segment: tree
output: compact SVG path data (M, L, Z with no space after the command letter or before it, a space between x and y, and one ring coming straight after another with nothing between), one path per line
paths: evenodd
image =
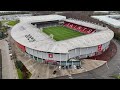
M120 40L120 33L116 32L114 34L114 38L117 38L115 39Z
M2 33L0 31L0 38L2 38Z
M2 22L0 20L0 30L2 26Z
M1 28L1 32L5 33L6 31L7 33L7 27L3 26Z
M0 22L0 38L3 38L2 26L1 20Z
M2 25L2 22L0 20L0 38L3 38L4 37L6 32L7 32L8 27Z

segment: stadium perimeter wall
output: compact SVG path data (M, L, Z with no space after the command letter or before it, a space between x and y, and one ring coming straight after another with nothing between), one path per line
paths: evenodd
M110 42L109 40L109 42L102 44L101 47L97 46L85 48L78 48L70 50L69 53L52 53L40 51L29 48L22 45L17 42L16 41L16 45L20 48L20 50L26 54L27 55L33 58L33 59L37 59L38 61L39 57L41 59L47 60L62 61L66 61L72 58L78 57L81 58L85 58L93 56L102 54L102 52L103 52L107 49L108 49Z

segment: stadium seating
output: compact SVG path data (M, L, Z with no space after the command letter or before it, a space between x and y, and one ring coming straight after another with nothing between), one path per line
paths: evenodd
M64 26L75 30L85 34L88 34L96 32L95 30L87 27L75 24L68 22L64 22Z

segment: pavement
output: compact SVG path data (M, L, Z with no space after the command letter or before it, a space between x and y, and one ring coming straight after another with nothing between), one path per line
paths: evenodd
M2 79L2 60L1 49L0 52L0 79Z
M117 48L117 52L115 56L109 61L105 64L101 66L100 67L90 71L82 73L76 74L71 75L72 78L75 79L115 79L109 76L111 76L115 74L119 74L120 72L120 42L119 42L115 40L114 41L115 45L116 43ZM69 79L70 77L66 75L67 76L58 77L53 79Z
M15 66L14 61L10 59L9 51L8 44L4 39L2 40L0 40L0 47L2 55L2 79L17 79L18 77L17 72Z

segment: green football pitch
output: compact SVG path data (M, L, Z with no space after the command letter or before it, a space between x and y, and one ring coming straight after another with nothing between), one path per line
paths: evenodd
M43 32L47 34L47 35L51 35L52 34L53 35L53 39L57 41L58 41L64 40L76 37L83 35L84 34L73 30L66 27L60 26L57 26L53 27L43 28Z

